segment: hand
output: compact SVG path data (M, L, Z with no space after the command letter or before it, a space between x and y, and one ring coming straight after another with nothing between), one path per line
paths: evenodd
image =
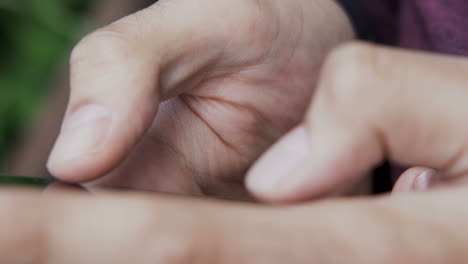
M93 197L60 194L40 197L35 194L8 192L0 193L0 214L5 215L0 220L0 263L130 263L252 263L416 263L467 263L468 213L465 202L468 198L468 189L452 187L444 190L371 199L326 201L292 207L264 207L223 202L189 200L125 194L113 194ZM443 172L442 186L466 181L467 145L465 141L467 127L464 118L468 111L465 101L468 91L465 87L468 65L467 59L408 52L360 44L341 47L327 61L318 93L306 120L308 126L313 125L313 130L304 127L296 129L268 153L251 173L249 185L264 199L278 201L298 200L324 192L334 186L354 181L365 171L386 157L394 161L411 165L422 165ZM273 184L266 188L259 172L273 170L271 177L281 180L287 170L284 163L269 163L279 154L287 155L289 161L294 161L301 152L306 162L295 164L297 169L281 186ZM304 139L314 148L300 149ZM268 192L276 188L277 196Z
M397 186L397 191L410 189L415 184L422 184L422 189L430 187L463 184L468 181L468 143L467 139L468 127L464 119L468 112L466 101L468 97L468 59L399 50L363 44L351 44L338 49L328 58L321 77L317 94L308 112L305 122L284 138L264 156L248 175L248 185L257 196L270 202L289 202L308 199L333 191L339 186L346 186L359 179L361 175L380 163L385 157L395 163L410 166L423 166L434 171L417 169L407 172Z
M51 155L48 166L53 175L70 182L85 182L97 179L97 184L191 194L217 194L229 197L244 197L243 176L251 163L272 143L301 120L309 99L313 93L319 69L327 52L340 43L353 37L351 26L345 15L333 0L270 1L262 0L204 0L200 1L180 0L162 0L147 9L125 18L86 37L75 49L71 57L71 96L61 134Z
M256 264L263 263L274 264L295 263L347 264L404 263L420 264L445 263L466 263L468 256L466 251L468 223L468 213L465 202L468 198L468 192L464 190L395 196L378 200L337 200L300 206L271 208L218 201L208 201L130 194L82 195L78 194L50 193L46 195L2 190L0 194L0 251L0 263L17 264L76 264L126 264L130 263L173 264Z

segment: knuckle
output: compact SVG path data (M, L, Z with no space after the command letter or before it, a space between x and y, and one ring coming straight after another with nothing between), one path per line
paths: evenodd
M377 53L375 47L369 44L357 43L346 44L334 50L326 59L320 79L320 83L321 95L325 97L327 104L336 107L348 109L352 107L354 108L371 96L372 97L375 90L371 82L375 78L376 70L376 59Z
M131 36L129 36L120 30L118 26L111 26L98 30L82 39L72 50L70 58L70 65L75 66L85 64L92 64L92 66L97 66L100 64L107 64L121 61L130 56L132 51L131 46Z
M200 220L201 215L189 209L173 214L169 214L170 217L155 216L148 226L150 232L145 232L150 234L151 240L149 244L151 249L146 252L151 252L147 259L148 263L167 264L202 263L206 261L207 252L211 247L211 243L206 234L209 234L206 229L205 225ZM154 223L158 223L156 227Z
M178 264L193 263L197 258L197 251L196 246L195 239L189 236L183 236L174 235L161 238L160 239L161 242L156 244L157 245L157 249L153 251L155 253L151 259L151 263L164 264Z

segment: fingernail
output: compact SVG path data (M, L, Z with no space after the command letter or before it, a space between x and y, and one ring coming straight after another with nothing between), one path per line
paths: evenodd
M419 192L426 191L438 183L440 179L440 175L437 171L433 170L427 170L420 175L416 177L415 181L413 185L413 190Z
M59 136L53 149L48 162L48 167L52 168L56 166L61 166L95 152L99 151L99 147L107 136L112 119L110 112L102 106L93 104L84 106L79 109L65 119Z
M309 151L308 134L306 129L304 126L300 126L292 131L283 139L260 159L254 166L249 173L247 179L247 185L251 191L261 195L265 195L269 196L273 195L282 189L281 183L285 183L285 178L289 177L296 169L302 167L303 163L307 161Z

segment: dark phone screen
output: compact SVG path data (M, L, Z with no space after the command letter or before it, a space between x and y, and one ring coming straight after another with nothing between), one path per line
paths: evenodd
M13 176L4 175L0 175L0 187L29 187L40 188L44 188L51 184L55 182L54 180L38 178L27 177Z

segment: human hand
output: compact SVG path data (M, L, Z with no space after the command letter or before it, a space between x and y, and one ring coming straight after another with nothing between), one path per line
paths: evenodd
M468 213L465 202L468 198L468 190L457 190L394 196L372 200L337 200L287 207L268 207L220 201L214 201L135 194L114 193L90 195L57 191L42 195L37 193L1 190L0 198L0 263L17 264L92 264L96 263L107 264L149 263L154 264L257 264L261 263L276 264L293 263L347 264L404 263L420 264L445 263L466 263L468 256L466 251L468 223Z
M248 186L259 198L272 202L290 202L313 198L330 192L340 186L346 186L359 179L363 173L378 165L385 157L395 163L410 166L423 166L407 172L396 187L396 191L411 190L413 185L422 183L422 189L438 186L464 184L468 179L468 153L466 136L468 131L464 118L468 111L465 100L468 96L468 60L464 58L437 55L392 49L364 44L352 44L335 50L327 61L322 74L317 94L310 108L304 123L284 138L264 156L248 175Z
M84 182L96 180L94 184L191 194L207 193L233 197L244 197L243 176L251 163L274 141L300 121L313 91L317 76L324 57L335 45L352 38L352 29L345 15L334 1L324 0L272 1L232 0L205 0L201 1L179 0L162 0L147 9L125 18L86 37L75 49L71 57L71 96L61 133L50 158L48 166L53 175L70 182Z

